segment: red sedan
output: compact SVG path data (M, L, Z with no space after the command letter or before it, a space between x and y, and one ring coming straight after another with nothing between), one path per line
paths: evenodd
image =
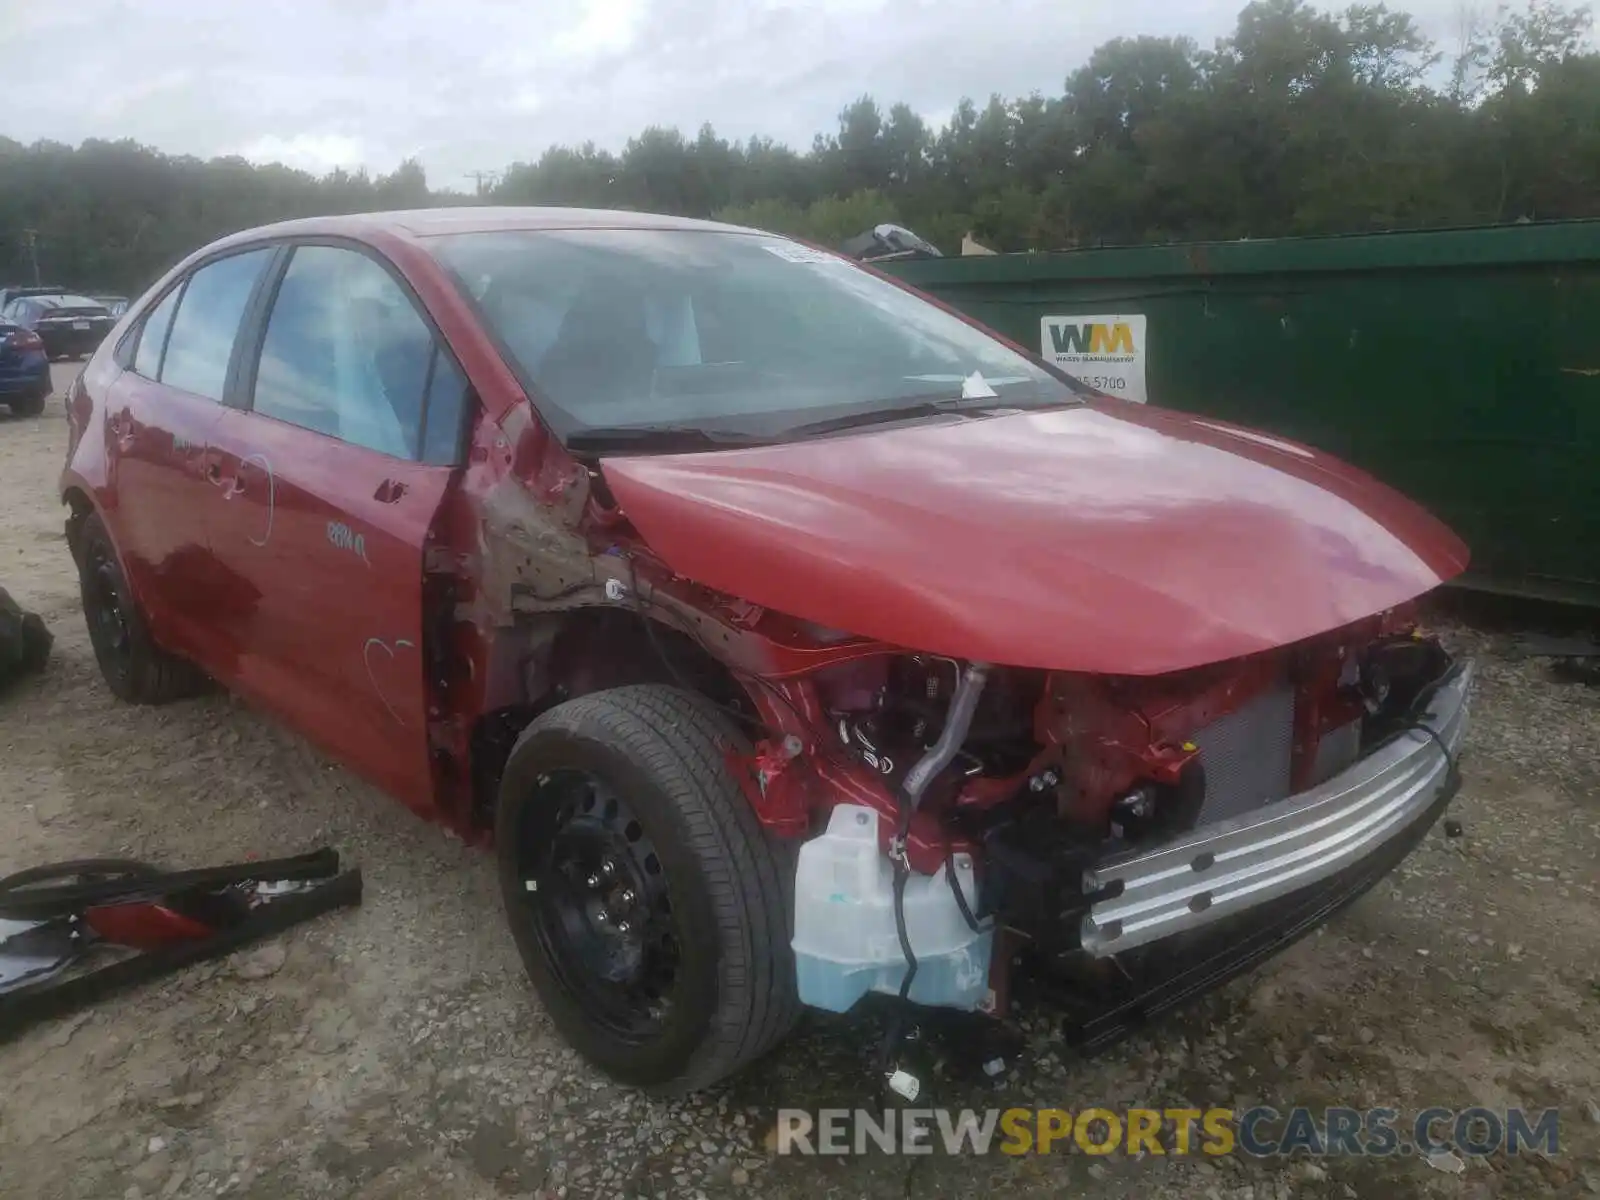
M569 210L466 208L301 221L238 234L195 253L130 307L67 396L72 441L61 487L93 645L109 687L129 702L172 701L214 681L278 716L418 812L496 849L510 928L548 1012L578 1048L618 1078L662 1090L702 1087L750 1063L785 1035L804 1005L839 1011L876 992L903 1026L930 1007L1001 1020L1018 970L1056 985L1085 1044L1102 1043L1311 930L1407 854L1454 793L1471 668L1413 627L1410 602L1464 569L1465 547L1430 516L1376 482L1301 445L1102 396L925 298L842 258L769 234L683 219Z

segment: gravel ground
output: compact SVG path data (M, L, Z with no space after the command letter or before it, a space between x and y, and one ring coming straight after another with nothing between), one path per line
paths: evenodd
M1453 809L1465 836L1434 834L1402 868L1320 934L1154 1031L1095 1060L1079 1061L1061 1044L1046 1012L1027 1013L1031 1060L1004 1086L939 1084L939 1101L955 1106L1229 1106L1560 1106L1562 1153L1470 1161L1458 1175L1415 1158L1273 1162L1110 1156L772 1159L765 1149L778 1107L877 1105L865 1088L873 1031L865 1021L815 1021L773 1058L722 1090L684 1102L652 1102L600 1078L563 1046L524 983L499 915L490 863L322 758L299 739L223 695L154 711L116 704L96 674L53 491L65 446L65 422L55 401L41 420L0 419L0 583L45 617L59 639L49 671L0 697L0 874L42 861L109 853L193 866L334 844L367 874L367 903L0 1046L0 1197L305 1197L706 1196L746 1192L778 1197L1061 1195L1279 1200L1285 1197L1515 1197L1600 1195L1600 690L1551 682L1539 661L1516 658L1504 633L1457 628L1483 664L1463 790Z

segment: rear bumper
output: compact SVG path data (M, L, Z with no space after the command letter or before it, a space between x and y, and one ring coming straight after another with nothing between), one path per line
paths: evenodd
M0 399L15 397L31 399L48 394L51 388L49 365L45 352L35 351L23 357L20 362L15 360L0 364Z
M1437 687L1418 720L1436 731L1439 741L1418 729L1407 730L1320 786L1263 809L1186 833L1160 846L1107 859L1084 873L1084 893L1103 895L1083 918L1080 932L1083 949L1097 958L1116 954L1256 909L1355 869L1371 857L1393 866L1391 849L1412 842L1419 828L1431 823L1457 784L1440 740L1455 754L1465 735L1473 664L1464 661Z
M65 328L50 328L38 327L35 331L44 344L47 354L53 357L88 354L96 349L108 330L92 328L82 331Z

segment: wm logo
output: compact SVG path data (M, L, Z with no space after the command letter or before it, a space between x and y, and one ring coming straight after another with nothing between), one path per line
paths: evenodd
M1131 327L1126 323L1119 322L1114 324L1097 323L1052 325L1049 330L1055 352L1059 354L1132 355L1136 352Z

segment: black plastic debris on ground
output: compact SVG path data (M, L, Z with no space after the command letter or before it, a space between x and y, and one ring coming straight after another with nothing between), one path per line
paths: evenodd
M36 866L0 879L0 1045L40 1022L62 1016L195 963L215 959L316 916L361 902L362 880L359 869L341 870L338 852L327 847L301 856L168 872L131 859L90 859Z
M25 675L41 670L47 661L52 647L53 637L39 616L23 609L4 588L0 588L0 690Z

